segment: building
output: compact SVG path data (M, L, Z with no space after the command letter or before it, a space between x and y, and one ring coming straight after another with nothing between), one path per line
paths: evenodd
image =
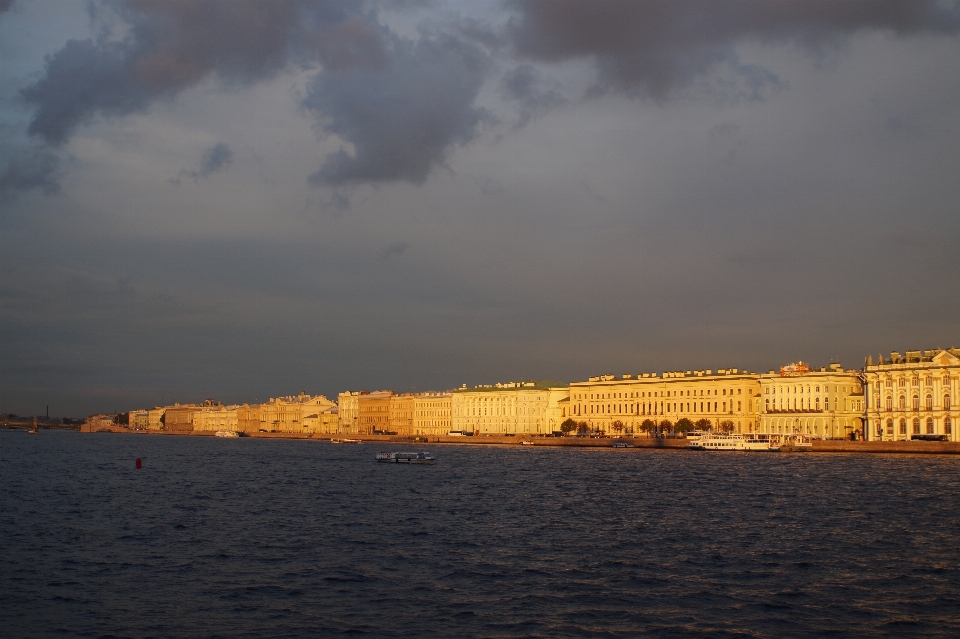
M339 432L339 422L338 407L333 405L303 417L303 431L316 434L335 434Z
M406 393L401 394L395 394L390 397L388 423L387 427L383 429L386 432L395 433L399 435L412 435L413 426L414 402L415 404L414 394Z
M323 395L312 396L302 392L297 395L274 398L265 403L260 405L260 425L258 430L264 430L268 432L307 432L312 425L305 425L305 418L311 417L311 424L315 427L320 415L337 406Z
M451 394L451 432L472 433L478 435L503 435L530 434L549 435L559 431L562 413L559 402L570 397L570 389L553 382L510 382L510 383L480 386L472 388L461 387Z
M186 404L182 405L178 403L171 406L166 407L164 413L162 430L172 432L193 432L193 427L194 415L201 407L196 404Z
M360 432L359 427L359 399L361 395L369 394L368 391L341 392L338 396L339 424L339 432L347 434L356 434Z
M668 420L672 424L685 417L694 423L708 419L712 428L727 425L735 432L752 432L757 426L757 399L760 393L759 374L732 368L731 369L664 372L661 376L656 373L643 373L636 376L624 375L618 379L612 375L593 377L584 382L570 383L568 406L561 408L563 417L586 422L592 430L609 433L616 432L621 425L625 434L637 434L646 420L658 423Z
M390 410L391 398L395 395L391 390L382 390L369 393L363 393L358 396L358 434L376 434L390 432Z
M219 403L205 403L193 416L194 422L194 431L206 432L229 431L239 431L238 418L238 406L234 405L229 406L225 406Z
M128 428L135 430L148 430L149 424L149 414L147 410L142 409L140 410L133 410L128 413Z
M148 430L160 431L163 425L166 407L158 406L147 411L148 417Z
M806 364L800 362L781 367L779 372L772 371L760 377L760 396L758 400L759 426L756 432L788 434L800 433L814 437L833 439L862 438L863 427L864 396L859 372L854 370L843 370L839 363L811 371Z
M237 407L237 428L238 432L253 433L260 431L262 427L261 422L261 404L256 404L252 405L244 404ZM263 428L264 432L267 429Z
M870 357L866 364L864 374L866 397L866 438L873 440L908 440L914 435L945 435L952 441L960 441L957 431L960 414L955 400L960 392L960 348L921 351L891 352L889 360L880 355L875 365Z
M411 435L432 435L436 436L447 435L452 429L452 393L423 393L414 395L413 416Z

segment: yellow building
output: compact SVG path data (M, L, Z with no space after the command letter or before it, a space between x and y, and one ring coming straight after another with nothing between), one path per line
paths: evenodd
M413 421L411 435L447 435L452 428L452 393L422 393L413 396Z
M322 395L312 396L301 392L300 395L272 398L266 403L260 405L260 429L269 432L304 432L309 429L309 425L305 425L304 419L312 415L318 415L336 406L335 404Z
M880 356L876 365L869 359L865 368L867 438L874 440L908 440L914 435L946 435L950 441L960 441L957 431L960 415L956 400L960 391L960 348L919 351L893 352L888 360Z
M362 393L358 398L358 433L365 434L374 434L390 432L390 403L394 393L388 390L382 390L369 393Z
M724 422L730 422L734 432L752 432L757 424L757 398L759 394L759 374L733 369L682 371L628 375L617 378L612 375L592 377L587 381L571 383L569 405L563 412L563 418L572 417L576 422L585 421L594 430L611 433L616 422L622 423L625 434L638 434L645 419L658 423L666 420L674 423L684 417L695 423L702 419L709 420L712 427L717 428Z
M359 399L361 395L368 394L368 391L346 391L338 395L339 432L346 434L356 434L360 432L359 427Z
M244 404L237 407L237 417L238 425L237 430L240 432L253 433L257 432L262 428L261 421L261 404L256 404L252 405ZM264 432L267 429L263 428Z
M157 406L153 409L148 410L148 430L153 430L160 431L163 425L163 419L166 407Z
M337 434L339 431L339 422L338 407L334 405L304 416L303 421L303 432L318 434Z
M801 433L813 437L839 439L862 436L864 397L858 370L844 370L838 363L812 371L801 362L782 367L779 372L772 371L760 377L761 395L758 404L760 424L756 432L788 434Z
M236 405L226 406L218 403L216 404L206 404L199 409L193 416L194 431L206 431L210 432L223 431L238 431L238 408Z
M453 392L451 399L451 431L488 435L534 434L549 435L559 430L562 412L560 405L562 400L569 398L570 388L548 384L544 385L533 382L509 382L511 383L480 386L468 389L464 387Z
M413 427L414 405L415 402L413 394L406 393L392 396L389 401L388 418L388 425L383 431L399 434L397 435L408 435L412 433Z

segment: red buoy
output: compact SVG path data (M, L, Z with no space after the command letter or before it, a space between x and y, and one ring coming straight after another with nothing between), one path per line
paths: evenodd
M142 467L142 463L141 458L136 458L135 465L137 469L143 468Z

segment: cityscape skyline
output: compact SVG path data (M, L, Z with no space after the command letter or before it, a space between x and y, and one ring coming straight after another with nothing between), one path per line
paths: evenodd
M343 388L422 390L521 378L585 379L598 372L736 367L761 371L800 359L859 367L864 355L893 349L955 347L960 330L960 183L960 5L948 1L811 3L750 0L609 2L588 12L578 2L168 1L93 0L89 3L0 1L0 412L77 415L165 401L261 401L307 388L334 398Z

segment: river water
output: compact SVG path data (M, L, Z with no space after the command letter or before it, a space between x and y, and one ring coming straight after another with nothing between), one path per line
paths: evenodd
M960 457L738 453L522 447L418 446L437 457L435 466L376 464L377 444L334 445L324 442L119 435L45 431L37 435L0 431L0 635L14 637L330 637L342 635L476 637L956 637L960 636Z

